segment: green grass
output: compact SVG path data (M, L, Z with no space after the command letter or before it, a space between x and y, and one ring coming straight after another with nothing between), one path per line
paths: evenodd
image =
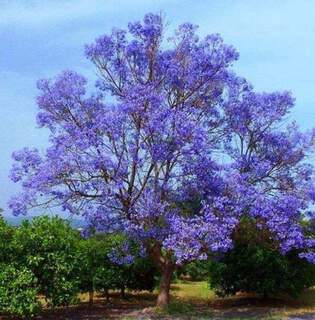
M218 299L205 281L197 282L180 280L171 285L171 302L169 306L163 310L157 309L156 312L163 317L163 315L167 315L175 319L200 319L209 320L215 318L220 314L225 312L229 312L229 316L221 318L226 319L236 320L240 319L245 320L282 320L291 315L301 315L311 313L315 313L315 289L306 290L298 299L283 298L280 302L270 300L262 301L258 305L254 304L245 304L241 297L234 297L223 299ZM248 315L255 315L249 316L239 314L240 309L248 309Z
M209 320L213 319L236 320L285 320L289 316L295 315L296 317L311 313L315 315L315 289L306 290L299 299L292 299L288 298L263 300L256 299L251 295L242 295L221 299L215 296L214 292L209 289L207 282L203 281L199 282L179 280L171 285L171 302L169 306L163 309L154 307L157 292L152 293L144 292L129 292L127 301L120 299L117 292L111 292L111 303L113 303L115 309L119 310L120 315L122 320L133 320L138 319L147 320L151 319L170 320ZM104 304L104 308L106 308L106 303L100 295L96 295L96 302L100 298L100 305ZM87 295L81 295L82 301L87 301ZM108 309L106 312L112 312Z
M209 289L209 286L207 282L203 281L196 282L194 281L187 281L181 280L171 286L171 295L177 299L181 299L187 301L201 302L210 301L214 299L216 297L213 291Z

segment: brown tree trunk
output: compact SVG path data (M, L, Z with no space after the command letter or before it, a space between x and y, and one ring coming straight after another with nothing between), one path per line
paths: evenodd
M121 298L124 299L126 298L125 289L125 287L121 287L120 294L121 294Z
M89 293L89 306L92 306L94 302L94 290L90 290Z
M172 264L167 264L163 266L160 282L159 291L157 299L157 306L160 307L164 307L168 305L170 300L170 288L171 280L174 268Z

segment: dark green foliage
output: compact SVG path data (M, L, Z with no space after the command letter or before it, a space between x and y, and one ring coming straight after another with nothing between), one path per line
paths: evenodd
M158 280L158 274L152 262L147 258L136 258L133 264L127 265L120 265L109 262L107 266L100 270L98 280L97 286L99 290L105 292L110 289L113 290L120 290L123 296L126 289L128 290L137 291L145 290L149 291L153 291L157 284Z
M190 263L185 266L182 272L184 275L189 276L191 280L196 281L206 280L209 276L209 261L207 260L205 261L195 261Z
M142 290L153 291L156 286L158 282L158 272L152 261L148 258L136 258L134 263L130 265L125 267L126 268L125 272L126 276L126 287L131 290L139 291Z
M264 296L272 296L281 293L285 293L295 297L305 288L312 287L315 283L315 266L309 263L305 260L299 258L297 252L291 252L285 256L280 253L276 244L270 241L268 235L265 230L256 230L250 220L243 220L235 235L235 247L230 251L219 261L213 261L210 265L210 286L221 296L232 295L240 291L251 292Z
M104 285L103 289L112 289L121 290L123 295L125 289L136 291L146 290L152 292L156 286L158 282L158 273L152 261L148 258L136 258L134 262L130 265L126 265L110 264L106 270L105 270L103 279L106 280L103 284Z
M0 280L0 310L3 312L20 316L32 316L36 315L39 311L41 306L37 298L38 291L37 284L37 280L34 275L31 271L24 267L18 267L10 264L8 265L1 265Z
M80 240L80 285L81 291L90 292L90 303L93 303L93 291L109 292L107 290L120 290L124 296L125 289L132 290L147 290L151 291L155 288L157 275L156 269L151 261L147 258L135 258L135 261L129 265L122 265L112 262L109 257L113 249L118 250L125 243L126 239L122 236L118 234L106 236L99 234L87 239Z
M80 290L83 292L90 292L90 304L94 303L93 302L94 291L99 290L103 287L107 280L106 272L108 269L108 255L110 248L110 242L104 237L99 236L95 236L87 239L80 239L79 244L79 254L80 276L79 274L80 282Z
M293 296L297 296L302 290L315 284L315 267L306 261L298 258L296 254L292 253L284 257L278 252L256 246L246 246L242 245L236 247L223 258L220 262L213 262L210 269L211 277L210 285L220 296L234 294L240 291L253 292L265 296L274 295L280 293L287 293Z

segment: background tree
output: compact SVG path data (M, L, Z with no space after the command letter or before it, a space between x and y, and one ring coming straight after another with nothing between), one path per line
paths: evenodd
M211 261L208 260L204 261L194 261L188 264L181 270L181 274L186 275L184 276L189 276L192 281L197 281L208 280L209 276L209 268L210 262Z
M37 101L40 109L37 118L39 125L50 129L50 145L42 156L36 149L24 149L13 154L15 162L11 175L14 182L23 181L24 192L10 200L10 206L15 214L24 213L31 207L42 205L58 205L74 214L82 214L96 231L110 232L121 231L130 239L139 243L161 271L160 289L157 305L168 304L171 277L175 267L196 259L206 259L209 252L227 251L232 245L232 233L242 215L249 215L257 220L257 224L267 226L284 253L294 248L309 248L313 243L304 237L298 223L302 211L306 209L312 199L312 167L302 164L313 141L310 135L301 134L295 126L280 130L280 126L294 103L289 93L256 94L245 80L235 75L229 67L239 56L234 48L223 43L219 35L213 34L200 39L196 33L197 27L188 23L181 25L167 43L163 43L163 22L160 15L147 14L142 22L129 23L128 31L114 29L111 34L102 36L86 48L86 55L96 67L99 75L96 85L97 92L91 95L86 94L86 79L73 71L66 71L53 80L41 80L38 84L40 94ZM198 196L201 205L188 213L178 203L195 201ZM312 252L305 252L300 256L313 259Z
M124 299L126 289L135 291L146 290L151 291L155 288L158 277L157 271L152 262L149 258L143 258L139 257L122 262L113 252L118 250L121 251L126 244L126 238L120 234L112 234L110 235L98 234L86 239L81 239L80 244L80 287L83 292L89 292L89 303L93 304L94 291L104 292L109 299L108 290L120 290Z
M102 275L108 267L108 256L107 256L111 249L108 245L108 241L104 238L102 239L94 237L91 237L87 239L81 239L79 245L80 259L79 257L80 265L80 290L83 292L89 292L89 304L92 305L94 300L94 293L98 288L98 283L103 282Z

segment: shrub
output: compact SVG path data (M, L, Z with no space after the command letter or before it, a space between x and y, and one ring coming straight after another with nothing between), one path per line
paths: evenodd
M34 274L37 279L38 292L44 295L48 305L52 307L63 305L67 305L75 301L77 296L79 280L78 277L78 247L79 234L74 230L70 226L67 222L60 218L56 217L41 216L33 219L32 222L24 221L20 227L16 230L14 241L17 262L30 270Z
M235 235L235 247L230 251L219 261L212 261L210 265L210 285L216 292L219 296L231 295L240 291L251 292L264 296L270 296L282 293L286 293L295 297L305 288L315 285L315 266L305 260L298 257L298 252L292 251L286 255L282 255L277 248L277 244L271 241L265 230L261 230L254 228L250 220L243 220Z

